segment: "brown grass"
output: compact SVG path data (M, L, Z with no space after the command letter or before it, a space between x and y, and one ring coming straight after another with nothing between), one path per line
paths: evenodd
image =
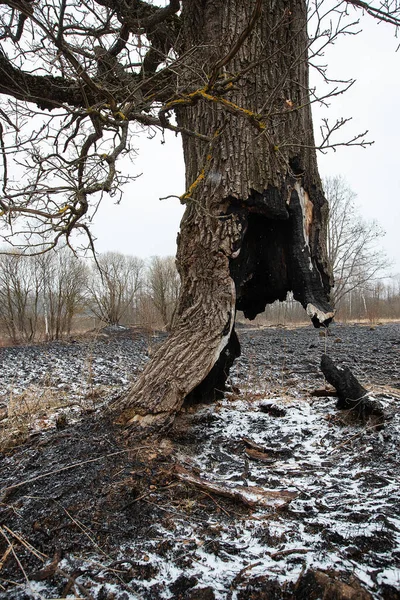
M8 411L7 418L0 423L0 451L10 450L12 448L23 443L30 435L36 431L43 430L53 426L52 417L59 409L71 406L67 393L57 389L48 387L40 387L31 385L20 394L11 394L8 403Z
M92 386L87 393L79 399L70 399L70 392L51 387L41 387L32 385L19 394L12 394L9 399L8 408L0 412L0 451L9 450L25 442L31 435L54 427L57 419L62 416L63 410L77 407L78 411L93 410L109 389L105 386ZM64 421L69 420L64 417Z

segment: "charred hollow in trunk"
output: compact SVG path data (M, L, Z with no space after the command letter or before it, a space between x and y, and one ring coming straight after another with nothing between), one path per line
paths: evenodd
M188 58L180 81L180 98L190 93L195 100L174 106L179 124L211 140L208 144L198 137L183 137L187 192L183 197L186 207L178 240L177 264L181 279L181 292L173 330L169 338L154 355L128 396L117 404L123 424L160 427L169 424L186 399L211 399L223 392L229 368L240 350L234 328L235 311L240 308L251 319L264 310L267 303L284 299L290 290L303 305L315 326L327 325L334 316L328 302L330 279L325 252L327 211L317 167L308 92L307 37L307 12L304 0L261 1L261 13L253 30L219 76L213 89L205 86L204 73L212 73L216 61L227 55L248 24L253 6L238 0L184 0L182 14L182 51ZM220 96L218 90L230 76L235 82Z
M244 312L247 318L252 319L265 310L266 304L272 303L276 300L285 300L288 292L292 291L295 299L301 302L316 327L327 326L333 317L332 311L327 299L328 285L324 287L320 272L313 263L312 251L304 232L304 215L296 183L287 203L277 189L271 188L260 194L254 191L242 209L245 225L240 254L230 262L230 271L236 287L236 309Z

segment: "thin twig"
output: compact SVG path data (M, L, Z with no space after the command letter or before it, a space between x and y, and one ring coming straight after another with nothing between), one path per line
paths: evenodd
M11 535L16 539L30 552L37 558L43 562L45 562L43 561L49 557L45 554L36 549L28 542L21 536L15 532L11 530L5 525L3 525L4 529Z
M58 473L85 465L91 463L95 462L111 457L128 452L132 451L132 448L125 449L115 452L88 460L70 464L61 468L46 472L33 478L5 487L0 490L0 494L1 493L21 487L24 485L31 483L50 476ZM143 449L147 448L147 446L140 448Z
M330 455L337 450L346 445L364 433L370 430L373 430L381 427L381 423L373 425L367 427L362 430L336 446L327 454Z
M0 560L0 570L2 569L12 549L12 546L8 546Z
M1 534L5 539L8 545L11 549L11 551L20 569L24 576L28 586L33 591L30 585L30 582L24 569L14 549L13 545L10 541L7 535L3 529L4 528L0 527L0 532Z
M229 512L222 507L215 499L212 495L204 491L203 490L203 494L207 497L211 499L220 510L221 510L229 517L231 516Z

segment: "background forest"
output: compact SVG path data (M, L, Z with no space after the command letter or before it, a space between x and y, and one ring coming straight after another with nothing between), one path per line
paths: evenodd
M179 279L173 257L153 257L146 262L139 258L116 253L105 253L99 256L99 263L103 270L102 274L93 262L73 256L68 250L60 252L30 257L4 255L0 257L0 323L2 344L61 339L83 331L96 329L106 326L137 326L150 329L170 329L179 292ZM400 276L370 279L348 287L337 303L337 321L367 321L374 323L379 321L400 319ZM264 313L256 318L255 325L284 325L308 323L307 315L301 305L289 295L286 301L268 305ZM250 324L239 312L238 321Z

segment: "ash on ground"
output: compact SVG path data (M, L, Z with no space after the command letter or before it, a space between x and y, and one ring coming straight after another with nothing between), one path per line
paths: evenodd
M399 446L400 436L399 323L374 327L334 325L329 336L310 327L239 331L243 351L232 372L230 392L218 403L188 408L178 419L167 440L154 444L127 445L107 414L107 403L126 390L147 359L154 341L132 331L91 340L2 349L1 395L4 409L2 428L6 443L1 462L0 598L89 598L101 600L211 600L347 598L400 599L400 484ZM310 391L325 386L318 362L326 352L338 363L348 366L386 409L385 427L357 423L348 412L335 410L335 397L312 397ZM5 433L11 430L21 437L12 442ZM43 394L38 406L31 398ZM230 491L225 497L214 490ZM186 481L181 472L191 475Z

